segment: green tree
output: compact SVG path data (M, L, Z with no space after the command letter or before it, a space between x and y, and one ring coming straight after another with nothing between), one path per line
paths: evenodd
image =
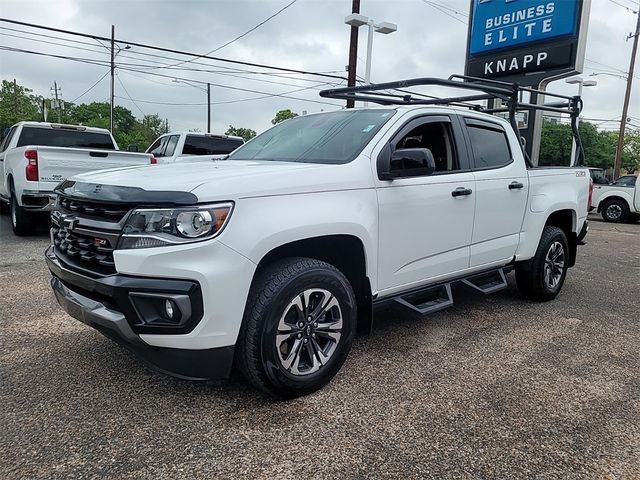
M42 120L42 97L33 94L32 90L7 80L2 80L0 88L0 134L3 134L4 130L17 122L28 120L37 121Z
M142 120L142 125L151 132L152 139L150 140L152 141L156 138L164 134L169 133L168 123L157 114L153 114L151 115L145 115Z
M612 168L614 163L618 132L614 131L599 131L595 124L583 120L579 127L580 135L585 153L585 165L602 168ZM571 125L567 124L560 124L544 121L541 140L539 165L569 165L570 159L572 139ZM625 137L625 145L623 155L623 168L628 171L633 171L640 167L640 132L636 130L627 130Z
M285 120L299 116L298 115L298 114L289 109L284 109L277 112L274 119L271 120L271 123L275 125Z
M242 137L246 142L256 136L256 131L252 130L253 129L239 127L239 128L234 127L230 124L229 127L225 133L225 135L237 136Z

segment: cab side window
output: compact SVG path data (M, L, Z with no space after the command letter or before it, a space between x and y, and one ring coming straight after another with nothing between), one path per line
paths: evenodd
M637 177L635 176L623 176L618 179L613 185L623 187L634 187L636 183Z
M512 162L512 157L507 137L505 132L500 126L482 122L476 122L471 120L467 120L467 128L475 161L475 168L480 169L497 168L505 166Z
M433 155L436 167L435 174L452 172L460 170L459 161L456 154L453 142L453 136L450 123L446 122L426 122L413 129L405 135L397 142L395 150L415 148L425 148L430 150ZM392 170L410 169L415 167L412 165L392 165Z
M149 148L147 152L152 154L154 157L159 158L165 156L165 150L169 139L168 135L160 138L153 143Z

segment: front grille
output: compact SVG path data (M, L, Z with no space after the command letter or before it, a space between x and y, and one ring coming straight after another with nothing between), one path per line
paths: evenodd
M113 257L113 248L108 240L99 237L86 235L77 233L53 223L52 230L52 239L56 249L56 254L60 256L77 266L102 274L106 274L115 273L115 265Z
M99 203L60 196L58 206L61 211L65 213L73 213L97 219L103 219L109 221L118 222L134 207L125 205L115 205Z

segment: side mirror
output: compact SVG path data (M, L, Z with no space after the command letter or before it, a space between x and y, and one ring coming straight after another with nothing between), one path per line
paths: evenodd
M139 152L139 149L137 144L131 144L127 147L127 151L132 152Z
M415 148L399 149L392 153L390 145L387 145L381 152L378 158L378 176L380 180L390 180L397 178L420 176L427 176L432 174L436 171L435 161L432 153L429 149L423 148Z

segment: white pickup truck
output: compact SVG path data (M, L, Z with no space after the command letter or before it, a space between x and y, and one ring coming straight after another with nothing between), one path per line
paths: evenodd
M16 235L25 235L31 233L37 222L39 212L47 212L52 210L55 197L53 190L62 180L79 173L117 167L150 164L151 155L118 151L116 143L108 130L88 127L37 122L21 122L9 128L0 146L0 203L9 204L12 228Z
M523 297L537 301L553 300L561 290L568 270L577 260L577 236L586 221L591 180L586 168L527 168L518 136L506 120L461 107L400 105L346 110L296 117L271 128L232 153L226 160L194 164L187 170L175 164L132 168L76 176L59 185L59 202L53 215L52 244L46 253L56 299L70 315L118 341L163 372L187 379L227 378L234 363L253 385L274 396L293 397L309 393L328 383L345 361L357 329L370 329L376 307L393 304L421 316L453 304L453 287L461 283L487 294L507 287L505 275L512 269Z
M592 207L601 214L604 220L610 222L618 222L637 221L640 217L640 182L637 181L638 175L627 175L619 177L614 183L608 185L594 185Z
M192 132L173 132L161 136L153 142L146 152L151 154L157 159L158 163L164 163L187 162L202 161L223 158L234 150L242 145L244 141L241 137L215 134Z

